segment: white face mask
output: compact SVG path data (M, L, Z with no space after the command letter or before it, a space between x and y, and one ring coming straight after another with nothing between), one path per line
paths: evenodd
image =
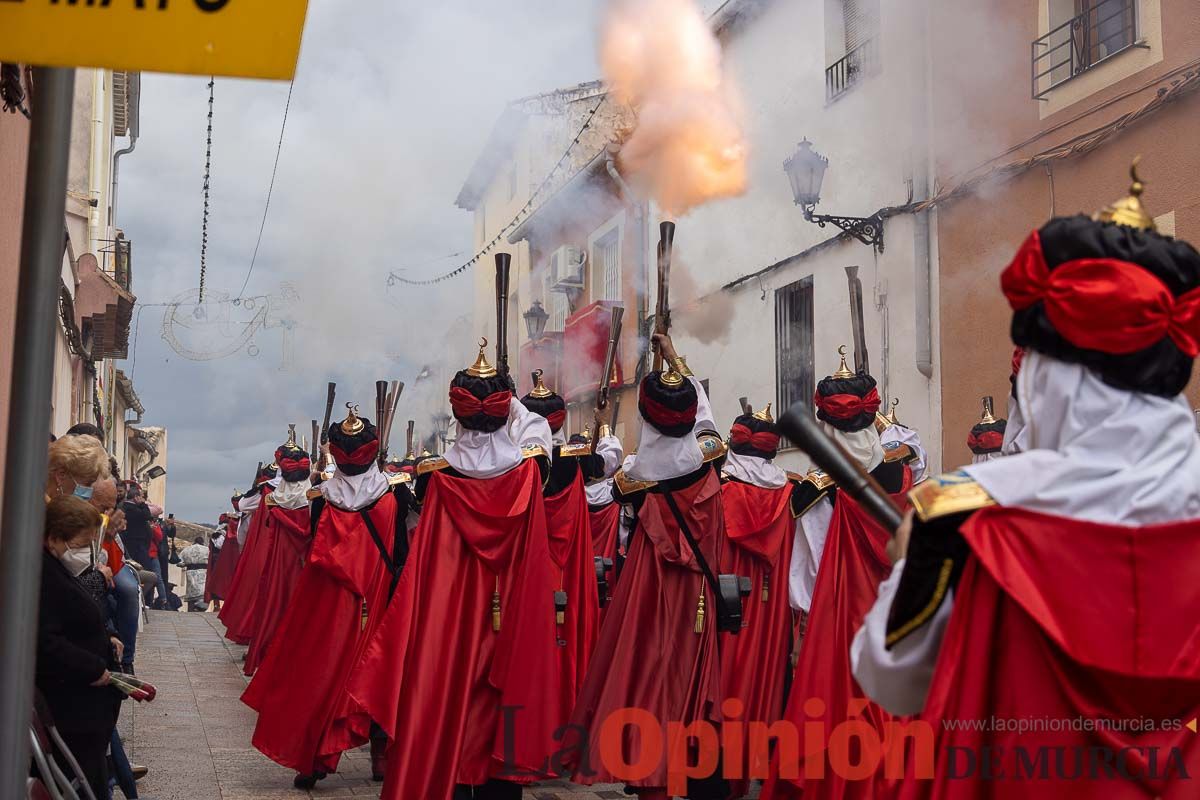
M78 577L92 565L92 551L90 546L86 545L82 547L68 548L58 557L64 566L73 576Z

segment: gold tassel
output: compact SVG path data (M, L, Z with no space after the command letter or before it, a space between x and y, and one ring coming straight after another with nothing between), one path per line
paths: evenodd
M770 573L764 573L762 585L762 602L765 603L769 601Z
M695 634L702 634L704 629L705 611L705 603L704 588L702 585L698 602L696 618L694 630Z
M492 596L492 627L494 632L499 632L501 624L501 609L499 585L499 579L497 576L495 589Z

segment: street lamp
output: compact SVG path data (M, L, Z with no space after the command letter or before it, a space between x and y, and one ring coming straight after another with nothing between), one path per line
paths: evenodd
M147 480L153 480L163 476L166 474L166 470L162 466L156 465L146 471L143 476Z
M874 247L879 253L884 250L883 219L879 213L866 218L835 215L818 215L814 213L815 206L819 203L821 186L828 166L828 159L812 149L812 143L804 139L793 154L783 162L783 167L790 183L795 203L801 206L805 219L823 228L831 223L865 244Z
M526 325L528 334L530 341L535 342L539 341L542 337L549 318L549 314L544 309L540 300L534 300L530 308L523 315Z

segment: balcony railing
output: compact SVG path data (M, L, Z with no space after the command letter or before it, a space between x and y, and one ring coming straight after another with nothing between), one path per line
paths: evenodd
M879 64L878 38L871 38L862 43L825 70L827 102L832 102L848 91L877 69Z
M1031 44L1032 74L1032 94L1035 99L1044 99L1051 89L1090 69L1106 59L1135 45L1137 38L1137 0L1096 0L1080 14L1058 26Z

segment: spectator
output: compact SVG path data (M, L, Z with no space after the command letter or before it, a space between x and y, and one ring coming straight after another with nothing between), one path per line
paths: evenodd
M168 595L172 593L174 586L170 581L170 555L174 549L171 541L173 530L173 525L169 534L167 525L160 516L152 526L152 530L156 531L157 554L160 573L163 579L165 591L161 599L165 601L169 599Z
M108 635L101 610L76 578L91 565L91 546L102 525L101 513L81 499L68 495L53 498L47 506L45 525L36 655L36 685L44 696L63 739L79 763L89 785L98 798L108 797L106 754L115 725L120 695L109 687L110 669L120 662L121 641Z
M160 586L160 598L165 598L165 585L161 581L161 576L154 574L156 559L151 558L150 547L152 540L150 521L161 513L162 509L147 503L138 484L130 484L123 507L126 525L122 538L125 545L125 559L134 561L138 570L152 573L151 578L156 586Z
M183 549L179 554L185 571L185 598L187 602L189 611L206 611L208 604L205 600L205 595L209 549L206 545L203 536L197 536L191 545Z
M58 496L75 494L85 500L90 499L93 484L109 472L109 458L100 442L91 436L67 435L50 444L47 484L44 493L47 501Z
M167 591L160 553L165 549L162 530L157 520L151 520L149 524L150 532L149 552L150 562L149 567L156 580L157 593L157 599L149 598L147 604L152 608L159 609L166 608Z
M111 589L109 593L110 615L118 635L125 647L120 671L134 675L134 661L140 611L140 583L137 571L130 564L126 564L121 536L125 523L122 510L115 508L117 491L115 480L109 478L103 479L93 486L92 505L108 516L99 548L105 553L104 564L111 574Z

